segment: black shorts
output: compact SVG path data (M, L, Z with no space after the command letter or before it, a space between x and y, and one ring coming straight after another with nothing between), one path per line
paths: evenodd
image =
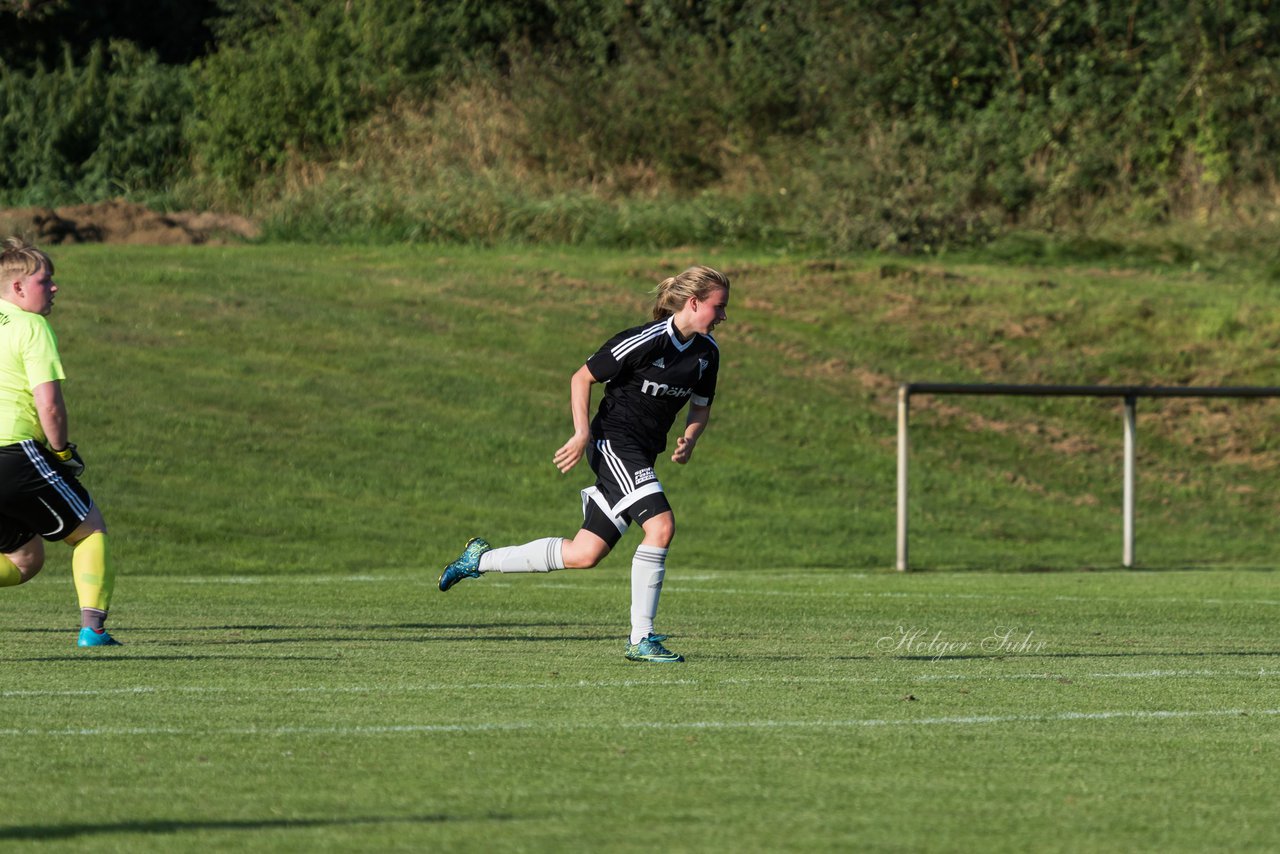
M52 541L62 540L69 535L88 517L93 505L90 495L74 476L70 474L42 444L34 440L27 441L0 447L0 553L13 552L37 535Z
M588 462L597 476L596 485L582 491L584 528L601 537L612 548L622 536L631 522L643 525L645 520L672 510L653 468L654 460L641 452L601 440L592 442L588 449Z

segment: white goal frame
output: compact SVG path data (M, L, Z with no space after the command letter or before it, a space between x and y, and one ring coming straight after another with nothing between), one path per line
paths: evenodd
M1122 564L1126 569L1134 566L1134 517L1136 465L1136 410L1138 398L1280 398L1280 387L1209 387L981 384L913 382L900 384L898 398L897 520L897 571L909 572L908 553L909 426L910 397L916 395L1057 396L1123 398L1124 447Z

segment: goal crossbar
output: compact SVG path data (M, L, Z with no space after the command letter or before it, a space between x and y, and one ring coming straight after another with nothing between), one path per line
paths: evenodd
M911 396L920 394L941 395L959 395L1122 398L1124 402L1124 469L1122 562L1125 569L1134 566L1134 528L1136 433L1136 407L1138 398L1280 398L1280 387L1246 386L1242 387L1178 386L1012 384L980 384L925 382L913 382L900 384L898 397L897 546L897 570L906 572L908 568L909 413Z

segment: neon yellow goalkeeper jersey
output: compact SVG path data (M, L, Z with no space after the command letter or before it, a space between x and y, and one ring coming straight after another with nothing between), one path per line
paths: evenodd
M44 383L66 378L58 351L56 338L46 318L24 310L0 298L0 447L30 439L45 441L45 436L36 411L32 389Z

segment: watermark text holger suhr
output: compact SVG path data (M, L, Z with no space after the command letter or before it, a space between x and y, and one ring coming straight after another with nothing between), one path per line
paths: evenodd
M932 633L926 628L898 626L895 633L878 638L875 645L878 650L903 655L930 657L936 660L950 656L982 654L995 656L1004 655L1033 654L1044 651L1048 643L1035 638L1034 630L1023 630L999 626L992 632L979 640L963 640L946 638L941 630Z

